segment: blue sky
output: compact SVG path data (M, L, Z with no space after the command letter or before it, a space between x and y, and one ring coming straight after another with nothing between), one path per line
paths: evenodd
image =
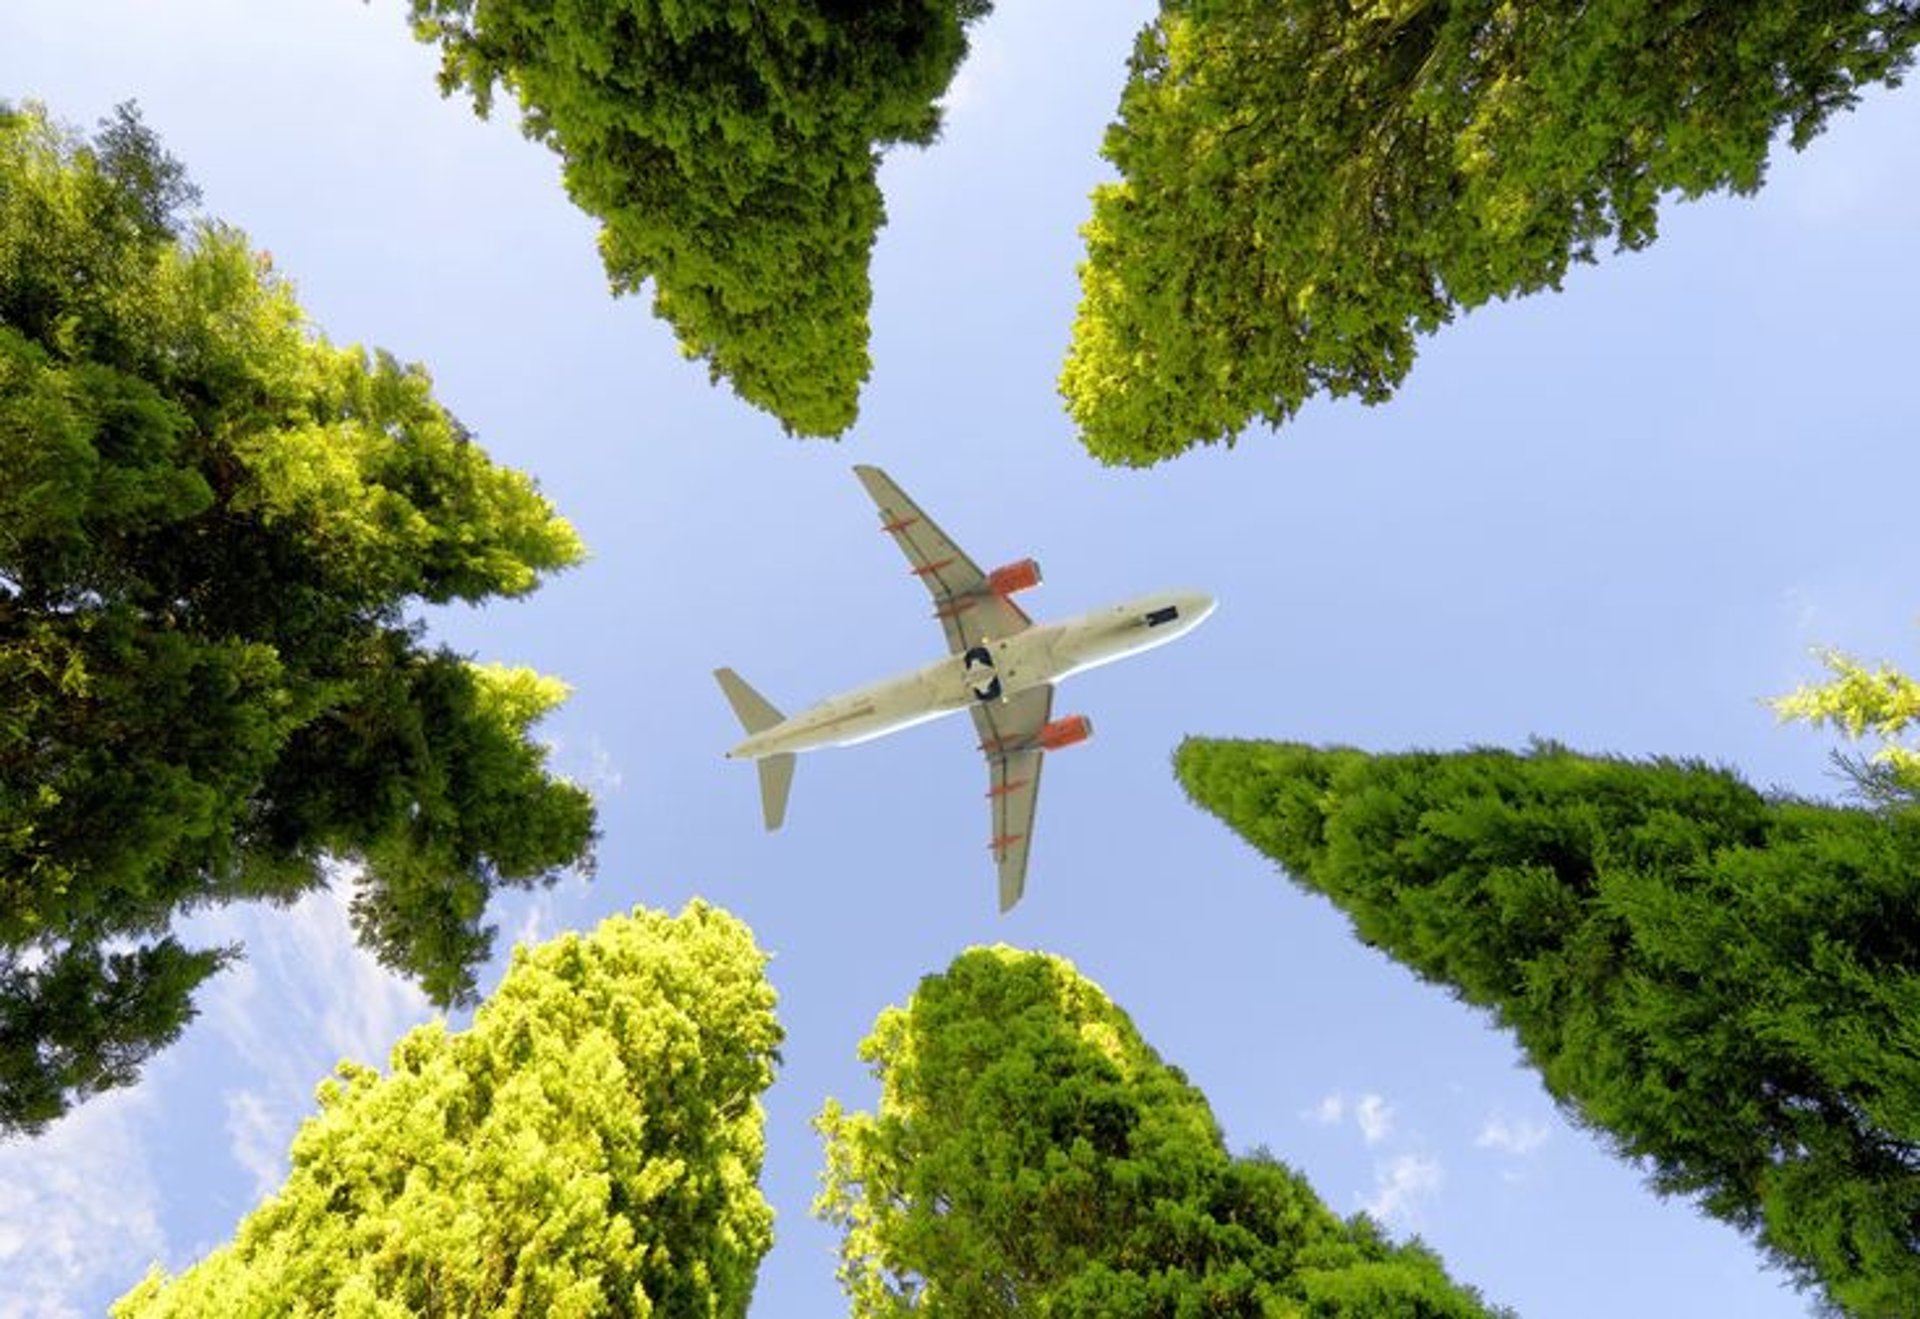
M1519 743L1536 733L1594 751L1698 755L1808 795L1833 791L1822 735L1778 725L1761 700L1812 675L1813 643L1917 663L1913 307L1920 304L1920 95L1882 92L1775 171L1763 194L1670 208L1653 249L1573 272L1563 293L1478 310L1427 344L1409 382L1388 406L1311 404L1294 425L1143 473L1099 469L1074 442L1053 386L1076 298L1077 233L1143 2L1010 3L979 28L938 145L890 157L882 175L891 219L875 253L874 370L859 425L842 443L796 442L684 361L643 300L608 298L589 221L566 203L551 154L435 93L433 52L410 42L399 3L334 0L10 0L0 18L0 96L38 98L82 126L131 96L203 187L205 206L270 249L330 338L379 344L430 366L440 394L501 461L534 471L594 555L528 601L437 617L437 634L466 651L563 675L576 694L547 727L559 766L601 794L599 878L497 903L503 943L701 894L741 914L769 950L790 1040L769 1105L767 1192L780 1215L755 1314L839 1316L830 1233L806 1217L820 1152L806 1122L826 1095L867 1104L874 1090L853 1052L877 1012L969 944L999 941L1066 954L1131 1012L1150 1041L1206 1090L1236 1149L1265 1144L1343 1213L1367 1207L1441 1251L1454 1275L1530 1317L1808 1313L1737 1234L1667 1200L1559 1115L1504 1035L1347 934L1342 919L1183 801L1167 758L1188 731L1400 748ZM196 932L248 941L249 961L205 993L201 1018L136 1088L91 1103L37 1142L0 1147L0 1319L97 1313L156 1260L177 1269L223 1239L280 1171L314 1085L342 1055L375 1062L427 1006L352 948L337 901L313 897L294 908L204 915ZM981 768L964 719L802 760L787 829L763 836L751 770L720 758L738 732L708 670L729 663L786 708L935 657L941 636L848 468L882 464L981 562L1039 557L1048 583L1025 602L1052 617L1168 585L1211 590L1221 610L1182 643L1072 681L1055 709L1092 715L1097 737L1050 762L1026 901L996 917Z

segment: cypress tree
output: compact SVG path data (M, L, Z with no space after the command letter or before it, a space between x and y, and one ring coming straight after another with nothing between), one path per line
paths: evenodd
M1413 367L1417 339L1483 302L1559 287L1568 269L1611 244L1636 249L1654 241L1662 197L1758 189L1776 140L1802 148L1873 83L1898 83L1920 38L1920 4L1879 0L1731 0L1682 5L1656 0L1329 4L1316 0L1163 0L1158 20L1141 34L1105 153L1122 178L1095 191L1077 324L1060 385L1087 447L1106 463L1153 464L1201 443L1230 442L1256 419L1280 426L1314 395L1384 401Z
M88 1093L124 1083L191 1018L191 993L233 950L186 948L168 933L176 914L215 902L292 899L327 880L327 857L363 862L354 916L363 941L444 1004L466 998L491 936L481 917L494 886L535 884L588 855L594 815L586 792L551 775L529 729L566 691L531 671L480 665L423 643L417 604L523 595L584 554L576 535L525 475L496 465L434 396L425 370L319 337L267 257L234 228L182 215L194 195L184 171L128 106L89 141L54 124L41 107L0 108L0 1133L36 1130Z
M173 1279L156 1271L112 1307L116 1319L268 1314L316 1316L484 1315L533 1319L745 1315L759 1261L771 1244L771 1211L756 1185L763 1153L761 1094L771 1081L780 1032L761 954L743 923L698 901L675 917L642 909L606 920L590 935L567 934L536 948L516 948L509 973L462 1033L424 1025L395 1045L386 1074L348 1060L318 1090L320 1110L295 1136L287 1181L240 1224L234 1239Z
M1750 1233L1794 1278L1861 1319L1920 1314L1920 812L1853 809L1761 795L1728 771L1688 762L1587 757L1545 744L1524 755L1495 750L1379 755L1283 742L1187 740L1176 766L1187 792L1308 888L1340 905L1360 938L1490 1014L1510 1032L1566 1112L1647 1169L1658 1190L1694 1197L1704 1210Z
M1448 1281L1436 1257L1418 1245L1392 1247L1363 1216L1344 1222L1332 1214L1298 1175L1264 1155L1232 1158L1205 1098L1146 1044L1126 1015L1064 959L999 947L968 950L942 974L924 979L906 1007L885 1010L860 1050L883 1086L876 1110L857 1113L831 1101L816 1122L827 1142L826 1184L814 1210L843 1230L841 1277L857 1318L1026 1314L1060 1316L1311 1315L1334 1319L1486 1319L1490 1312L1471 1291Z
M633 293L652 280L657 314L673 326L686 356L703 359L745 399L803 435L836 435L852 424L868 368L869 255L885 214L876 176L881 152L897 143L925 144L937 136L941 96L968 48L964 28L990 10L989 0L878 0L857 4L801 0L704 0L678 5L646 0L554 4L546 0L409 0L415 34L442 49L441 91L466 90L484 117L498 87L518 96L526 134L560 154L569 197L602 224L600 252L615 293Z

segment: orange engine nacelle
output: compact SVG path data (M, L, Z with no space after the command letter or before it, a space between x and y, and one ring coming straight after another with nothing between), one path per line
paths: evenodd
M1052 751L1085 741L1092 736L1093 729L1091 721L1086 715L1074 715L1044 724L1035 740L1041 748Z
M1016 562L996 568L988 576L988 586L994 593L1006 597L1039 585L1042 580L1040 566L1034 558L1027 558Z

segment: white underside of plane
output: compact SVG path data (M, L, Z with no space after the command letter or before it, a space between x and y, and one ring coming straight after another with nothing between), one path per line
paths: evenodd
M765 823L772 830L782 823L796 754L824 747L856 744L962 710L972 712L990 770L994 823L992 846L999 868L1000 909L1011 909L1024 890L1041 759L1046 752L1086 740L1093 729L1085 715L1051 719L1052 684L1091 668L1161 645L1189 631L1214 610L1213 598L1199 591L1165 591L1047 625L1036 625L1009 597L1040 582L1039 567L1031 558L984 574L878 467L857 466L854 471L878 505L883 522L932 596L952 652L942 661L833 697L786 718L728 668L714 673L749 736L726 755L758 762Z

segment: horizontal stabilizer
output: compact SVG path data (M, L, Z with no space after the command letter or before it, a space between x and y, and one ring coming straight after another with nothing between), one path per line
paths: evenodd
M750 736L782 723L785 717L732 670L722 667L714 671L714 675L739 720Z
M759 759L756 763L761 791L765 826L768 831L778 830L783 821L797 757L791 753L780 753Z

